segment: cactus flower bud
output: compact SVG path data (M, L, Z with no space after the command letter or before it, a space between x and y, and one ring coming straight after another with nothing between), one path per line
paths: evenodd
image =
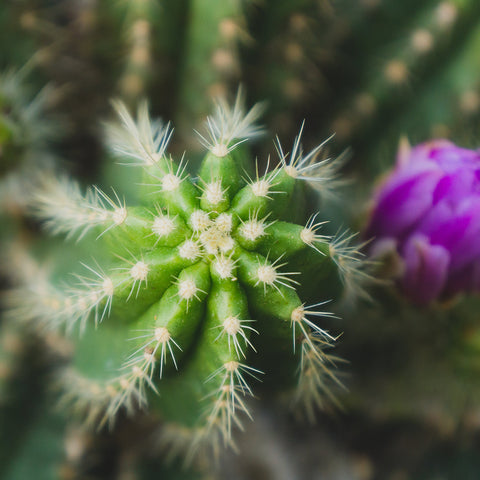
M478 240L480 232L480 152L461 148L446 140L436 139L411 148L407 145L401 145L395 168L382 183L374 195L374 206L366 233L373 238L372 255L379 255L393 250L399 255L401 268L398 274L398 283L404 294L417 304L427 304L435 300L448 298L462 291L475 292L480 291L480 244Z

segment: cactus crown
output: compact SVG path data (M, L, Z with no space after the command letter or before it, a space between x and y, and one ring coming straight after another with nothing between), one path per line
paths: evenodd
M322 308L326 302L337 299L361 262L351 249L335 248L336 242L319 232L322 225L317 213L309 217L305 205L306 182L322 185L329 182L324 173L336 172L329 161L316 161L320 146L303 156L299 134L289 155L285 155L279 143L280 160L277 166L262 173L250 164L244 141L261 133L255 122L261 112L258 106L246 113L240 97L232 108L220 102L214 115L207 120L208 135L200 139L209 148L195 179L188 175L186 158L176 161L166 153L173 129L149 118L147 104L141 104L135 121L121 103L114 103L121 122L107 127L108 144L120 161L141 167L145 179L140 187L140 206L127 206L116 193L111 197L96 187L83 195L77 185L66 178L46 180L33 202L36 212L52 232L94 239L103 246L105 267L85 265L86 274L78 276L77 286L60 288L37 276L17 296L17 310L46 327L69 331L75 346L70 366L60 375L66 399L95 423L113 420L120 408L130 411L147 403L169 420L179 439L186 426L194 439L192 445L230 443L232 427L241 425L242 414L250 415L245 397L253 395L253 384L262 379L264 386L287 387L297 383L297 397L309 414L332 395L329 385L337 380L334 371L335 358L327 352L335 339L317 324L317 319L333 315Z

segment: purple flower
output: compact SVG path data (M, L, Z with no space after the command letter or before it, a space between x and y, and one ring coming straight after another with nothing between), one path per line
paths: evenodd
M405 144L400 148L395 168L385 179L374 194L372 212L366 235L373 239L371 253L375 256L394 251L401 259L398 280L400 288L415 303L426 304L438 299L447 298L461 291L480 292L480 152L461 148L446 140L437 139L411 148Z

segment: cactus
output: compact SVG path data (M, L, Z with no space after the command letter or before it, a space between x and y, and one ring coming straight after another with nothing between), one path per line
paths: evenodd
M242 37L244 20L242 3L234 0L193 0L189 6L189 13L185 35L184 57L181 67L177 109L178 123L185 125L187 134L192 127L192 122L204 118L208 111L211 98L229 93L238 80L240 73L240 67L238 55L238 45ZM195 77L195 82L190 81ZM194 122L193 127L197 126Z
M311 417L316 407L334 399L334 386L341 384L335 373L336 358L329 351L336 339L318 324L322 318L334 316L323 305L341 297L344 291L360 286L362 261L344 235L335 240L319 232L322 222L303 205L309 184L325 192L335 184L336 165L329 159L317 160L323 144L304 155L299 132L290 154L284 154L280 144L276 144L280 159L275 168L262 172L258 164L252 174L245 141L258 136L261 130L255 123L260 112L258 105L245 114L240 94L233 108L219 101L214 115L208 118L208 134L199 138L208 149L194 180L186 172L186 158L175 161L166 152L172 133L170 126L149 119L146 103L140 106L136 122L121 103L114 103L122 123L107 126L108 145L120 160L143 169L138 206L127 206L115 192L112 198L96 187L83 196L77 184L67 179L44 178L42 187L33 197L32 206L51 232L86 239L96 238L93 248L102 263L84 264L85 273L77 275L79 285L61 288L42 274L34 275L10 296L14 314L47 329L65 331L76 347L71 362L58 377L64 389L64 400L94 424L112 423L122 409L130 413L147 404L171 424L164 433L180 442L187 435L192 453L204 445L233 445L232 429L249 416L248 399L261 379L265 390L289 389L297 383L295 399Z
M35 161L39 166L46 161L44 157L48 157L48 143L54 136L54 125L51 120L40 121L47 109L48 103L51 99L51 92L47 87L39 92L35 97L31 98L26 85L26 77L30 72L31 66L27 64L23 69L17 71L13 69L7 70L0 75L0 173L3 177L15 168L19 170L19 165L28 164L29 169Z
M478 111L478 60L475 54L478 43L479 2L458 0L434 0L410 5L393 1L377 2L362 2L365 6L357 6L357 18L350 18L339 9L337 22L348 22L342 42L336 45L337 55L345 60L339 72L332 68L325 72L328 85L335 85L336 96L333 101L328 95L319 96L320 101L316 108L321 107L329 113L320 126L336 132L339 141L353 147L363 161L359 172L369 178L380 171L386 155L393 155L400 135L408 135L416 143L431 136L442 137L455 133L464 137L466 127L470 132L477 123ZM342 6L352 14L352 2L346 0Z

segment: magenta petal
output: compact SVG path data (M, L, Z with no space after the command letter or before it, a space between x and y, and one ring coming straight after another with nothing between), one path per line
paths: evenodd
M467 169L466 170L452 174L446 175L438 182L433 195L433 204L436 204L442 201L455 204L459 202L465 197L466 193L475 192L476 186L478 179L475 171Z
M374 206L366 234L373 239L369 252L383 251L385 244L395 247L404 267L400 285L406 294L417 303L422 304L463 291L480 291L480 151L461 148L447 140L437 139L409 148L404 148L399 153L396 166L374 195Z
M435 139L420 144L411 149L410 156L410 162L413 163L427 159L434 161L438 160L440 155L441 158L442 152L457 148L454 143L448 140L444 139Z
M432 206L433 196L436 187L441 174L437 169L430 169L412 176L402 175L400 179L396 178L393 181L386 184L384 189L379 196L377 206L373 213L370 225L367 231L368 235L382 236L387 236L391 237L404 235Z
M460 269L467 263L471 261L480 255L480 242L478 241L480 237L480 197L474 196L467 196L463 201L456 205L450 202L441 202L435 206L418 226L416 231L428 237L431 243L441 245L449 251L451 256L451 261L450 268L454 270Z
M447 250L440 246L430 244L427 237L420 235L416 235L409 239L405 246L403 254L405 265L405 274L402 280L401 285L404 292L412 301L418 304L427 304L437 298L446 284L448 269L450 261L450 256Z

